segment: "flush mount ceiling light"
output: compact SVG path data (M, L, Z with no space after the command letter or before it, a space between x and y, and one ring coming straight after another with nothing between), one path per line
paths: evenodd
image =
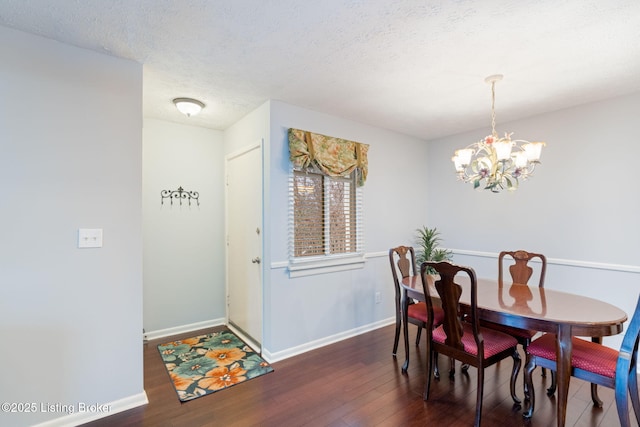
M480 188L482 184L484 189L497 193L504 189L513 191L518 188L519 179L525 180L532 175L535 167L539 163L542 147L546 144L542 142L530 142L523 140L511 140L512 133L505 133L504 137L499 137L495 127L495 82L502 80L503 75L493 75L486 78L484 82L491 83L492 104L491 108L492 126L492 133L481 140L455 152L453 160L459 179L467 183L472 183L474 188Z
M189 117L196 115L205 107L205 104L195 99L189 98L174 98L173 102L178 110L182 113Z

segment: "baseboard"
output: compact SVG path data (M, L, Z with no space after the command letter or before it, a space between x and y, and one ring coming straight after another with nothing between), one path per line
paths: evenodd
M153 331L148 331L143 334L143 340L152 340L169 336L177 335L198 330L224 325L226 324L226 318L219 318L206 321L193 323L170 328Z
M75 404L63 411L71 414L35 425L34 427L72 427L81 425L98 419L107 417L115 414L121 412L145 405L149 403L146 393L144 391L138 394L104 404L89 403Z
M273 353L262 347L262 357L270 363L273 363L282 360L337 342L395 323L395 317L391 317L379 321L317 340L309 342L299 346ZM147 332L143 335L145 340L151 340L180 334L213 327L226 325L245 340L258 349L259 345L231 325L227 325L225 318L220 318L207 321L184 325L176 327Z
M395 317L391 317L380 321L334 335L306 343L302 345L273 353L268 350L263 348L262 355L264 359L270 363L273 363L279 361L313 350L371 331L390 325L395 323Z

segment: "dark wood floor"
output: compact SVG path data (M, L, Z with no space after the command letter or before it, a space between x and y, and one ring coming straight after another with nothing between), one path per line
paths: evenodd
M473 367L466 376L457 370L455 379L450 380L446 374L438 381L433 381L430 400L424 403L422 396L425 376L424 363L424 337L420 347L411 344L411 362L408 374L403 375L400 370L405 352L400 350L398 360L391 356L394 326L389 326L273 364L274 372L219 392L184 403L179 402L160 357L156 346L175 338L182 338L212 331L206 330L144 343L144 386L150 404L86 424L91 427L112 426L391 426L473 426L475 405L476 373ZM537 395L536 410L532 421L523 421L521 409L514 408L509 392L510 359L488 368L485 381L482 425L486 427L527 426L555 426L556 401L543 393L550 379L541 377L539 370L534 373ZM598 388L604 404L603 408L594 408L591 402L588 383L572 378L567 415L567 426L619 426L612 389ZM441 358L440 365L447 368L448 363ZM411 335L415 337L415 326L411 325Z

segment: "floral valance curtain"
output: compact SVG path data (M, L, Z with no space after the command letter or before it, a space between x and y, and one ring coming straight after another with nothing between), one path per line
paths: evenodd
M299 170L307 170L311 169L318 170L329 176L349 176L354 170L357 175L357 186L363 186L366 180L368 168L367 156L369 145L343 139L323 135L297 129L289 128L289 142L290 158L295 168Z

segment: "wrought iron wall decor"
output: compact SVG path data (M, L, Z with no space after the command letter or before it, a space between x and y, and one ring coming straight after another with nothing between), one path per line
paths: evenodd
M171 205L173 205L173 200L177 198L182 206L182 199L187 199L190 206L191 204L191 200L195 200L199 207L199 193L195 191L187 191L180 187L176 190L161 190L161 205L164 205L164 198L169 198L171 202Z

